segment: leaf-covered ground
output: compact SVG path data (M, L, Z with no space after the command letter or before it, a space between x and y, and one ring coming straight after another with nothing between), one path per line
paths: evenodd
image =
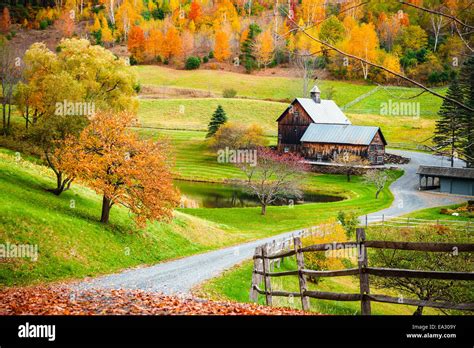
M194 298L186 298L178 296L170 296L137 290L98 290L76 291L67 286L58 285L54 286L41 286L18 288L7 288L0 291L0 315L302 315L307 313L298 310L232 302L228 301L212 301Z

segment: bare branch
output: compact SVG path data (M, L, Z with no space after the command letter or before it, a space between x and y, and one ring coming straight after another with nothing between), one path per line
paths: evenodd
M463 22L456 17L452 15L442 12L425 8L408 2L402 1L396 1L401 4L409 6L426 12L442 16L448 18L465 27L470 29L474 29L474 26L469 25Z
M366 64L380 69L409 82L414 85L419 87L433 95L450 102L455 104L469 111L474 112L474 109L458 101L440 94L425 86L421 83L410 78L385 67L349 53L343 51L333 45L319 39L308 33L305 28L300 27L293 19L289 20L296 25L299 29L302 32L308 37L313 40L325 46L330 48L343 55L354 59Z

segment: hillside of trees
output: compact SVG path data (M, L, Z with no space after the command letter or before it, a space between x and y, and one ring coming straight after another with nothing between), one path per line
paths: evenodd
M379 1L348 0L344 1L318 0L257 0L253 1L239 0L64 0L44 1L0 1L1 14L0 31L7 40L13 40L18 31L54 28L60 32L62 37L86 36L96 44L112 49L117 46L127 46L131 64L164 64L180 68L195 69L205 62L213 70L223 65L243 67L246 72L273 67L297 67L303 76L315 69L325 69L334 79L366 79L380 83L400 83L399 79L386 71L341 54L326 45L331 45L335 48L429 85L443 85L452 79L472 49L471 26L464 23L472 22L474 12L469 1L439 0Z

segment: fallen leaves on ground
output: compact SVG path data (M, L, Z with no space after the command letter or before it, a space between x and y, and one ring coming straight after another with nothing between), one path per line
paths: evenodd
M194 298L185 298L181 296L171 296L139 290L112 290L106 289L78 290L65 286L36 286L20 288L7 288L0 291L0 315L301 315L308 314L299 310L225 301L213 301Z

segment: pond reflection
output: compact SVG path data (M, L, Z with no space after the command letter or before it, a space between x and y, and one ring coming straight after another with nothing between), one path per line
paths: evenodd
M257 197L251 195L240 188L232 185L212 183L195 182L176 180L174 183L181 193L181 208L228 208L251 207L260 206ZM334 202L343 200L344 198L339 196L327 195L305 192L302 199L298 200L293 197L282 197L276 201L271 205L280 205L299 204L319 202Z

